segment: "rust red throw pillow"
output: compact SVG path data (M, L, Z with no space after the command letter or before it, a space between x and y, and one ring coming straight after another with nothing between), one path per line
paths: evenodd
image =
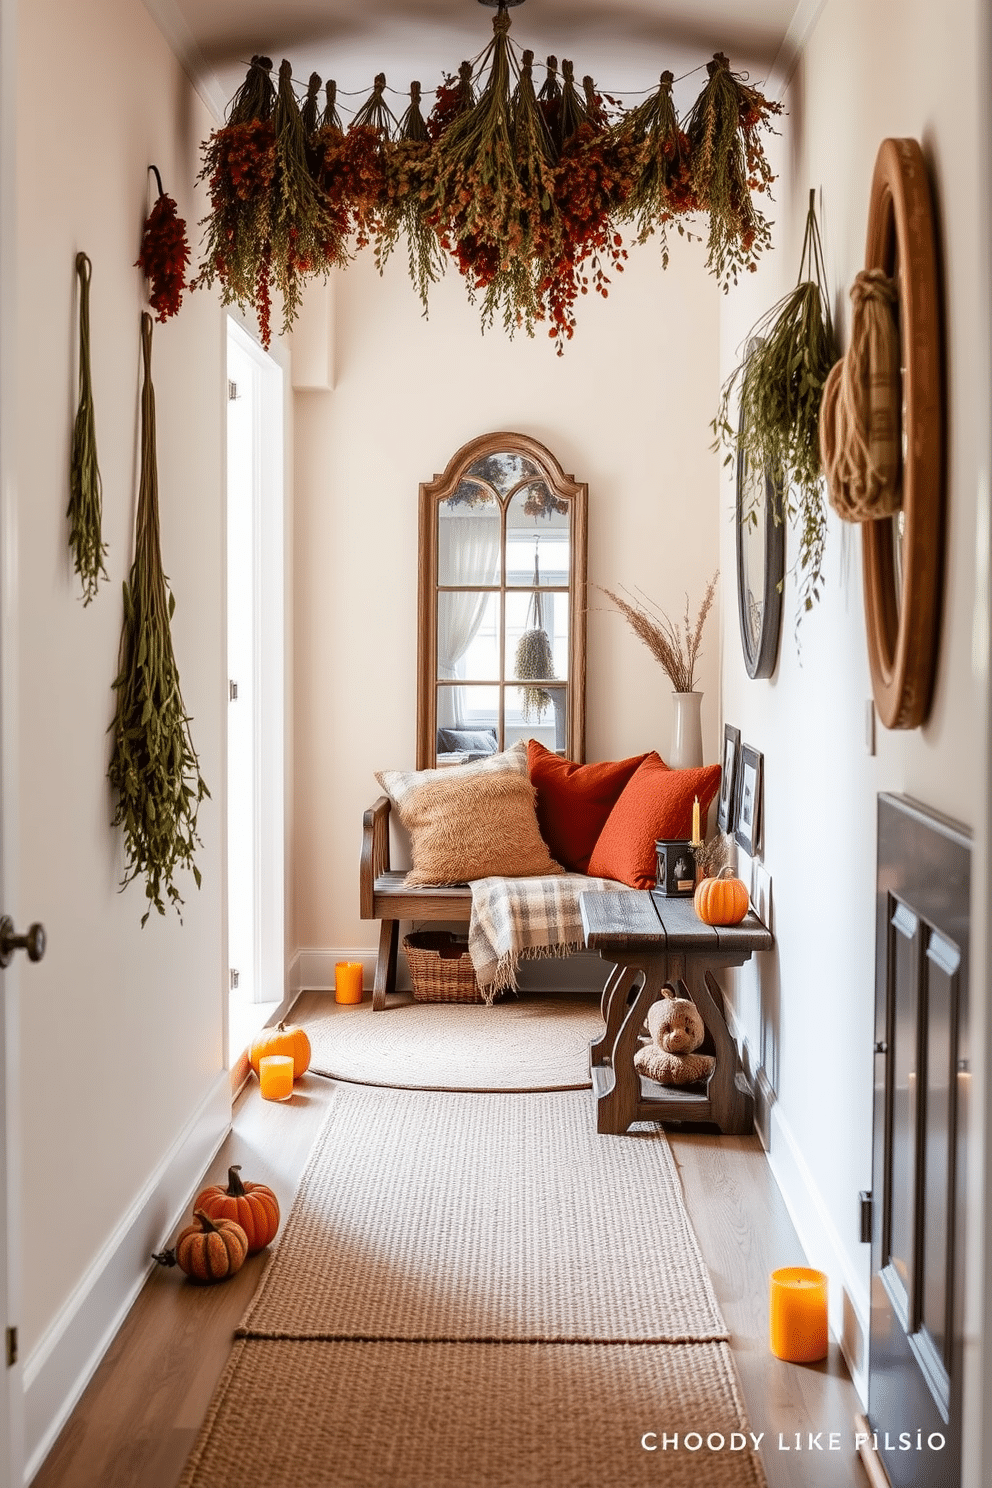
M693 798L699 797L701 818L703 822L720 783L721 767L716 765L680 770L669 769L656 757L648 756L633 775L614 806L591 855L587 870L590 876L610 878L638 889L649 889L654 886L656 862L655 840L687 840L691 837Z
M617 761L581 764L559 757L532 738L528 743L528 768L531 781L537 792L537 816L542 835L556 861L571 871L586 873L592 851L619 796L642 762L651 757L664 769L659 755L640 755Z

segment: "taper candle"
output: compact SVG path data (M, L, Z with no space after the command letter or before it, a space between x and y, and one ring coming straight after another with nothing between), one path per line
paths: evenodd
M774 1271L770 1278L769 1321L769 1338L771 1352L780 1359L798 1363L811 1363L825 1358L828 1352L828 1278L823 1272L805 1267L789 1267Z
M698 796L694 798L692 821L692 845L697 846L701 844L700 827L700 808Z
M279 1101L289 1099L293 1095L294 1061L292 1056L282 1055L269 1055L261 1058L259 1062L259 1077L262 1097L268 1100Z
M363 992L363 962L337 962L335 968L335 1001L344 1004L356 1004L362 1002Z

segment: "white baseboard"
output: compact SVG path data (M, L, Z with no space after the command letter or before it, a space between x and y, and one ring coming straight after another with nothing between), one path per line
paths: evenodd
M364 986L367 990L372 988L377 955L374 949L364 947L331 949L305 948L297 950L290 965L289 976L290 993L294 998L304 991L333 991L335 986L335 964L339 961L362 961ZM405 958L400 950L397 963L397 985L408 990L410 985Z
M24 1397L25 1483L29 1483L41 1465L154 1267L151 1257L177 1225L231 1126L231 1091L227 1070L220 1072L200 1106L171 1147L23 1365Z
M777 1101L770 1109L770 1141L767 1157L777 1185L783 1197L805 1253L818 1268L826 1272L829 1278L830 1326L838 1342L863 1405L867 1402L867 1375L870 1302L866 1283L853 1270L832 1218L828 1212L809 1169ZM852 1203L852 1225L856 1219Z

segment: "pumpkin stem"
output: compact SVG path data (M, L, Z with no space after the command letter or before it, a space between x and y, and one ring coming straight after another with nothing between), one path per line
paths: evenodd
M174 1267L177 1263L176 1250L171 1248L152 1254L152 1259L160 1265L168 1267Z
M285 1020L280 1020L277 1026L277 1031L281 1032L285 1031L287 1026Z
M201 1209L197 1209L194 1213L194 1219L199 1221L201 1228L204 1232L217 1232L218 1228L207 1213Z
M240 1176L240 1170L241 1164L229 1166L227 1196L236 1196L240 1197L246 1195L246 1191Z

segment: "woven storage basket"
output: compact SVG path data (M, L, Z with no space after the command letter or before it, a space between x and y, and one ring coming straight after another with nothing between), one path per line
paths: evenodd
M417 932L403 938L403 948L409 964L415 1000L434 1002L479 1003L484 1001L476 979L466 940L460 939L449 932Z

